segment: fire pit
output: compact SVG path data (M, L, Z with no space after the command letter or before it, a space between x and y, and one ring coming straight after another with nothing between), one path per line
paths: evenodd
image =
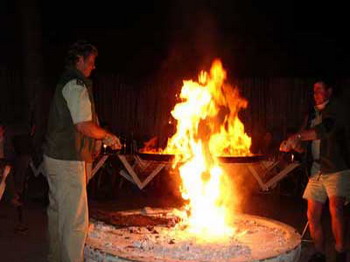
M263 160L265 156L255 156L250 152L251 139L244 130L244 126L238 116L239 111L247 107L248 102L239 95L239 90L226 83L226 73L220 61L215 60L209 73L203 71L199 74L198 81L185 80L179 96L181 100L170 113L177 122L176 132L168 141L165 150L154 150L151 142L146 143L143 152L158 152L154 154L140 153L139 157L148 160L172 163L172 172L178 173L181 180L177 185L186 204L181 210L147 209L125 212L115 212L90 214L95 220L91 225L90 231L85 250L86 261L164 261L168 262L199 261L297 261L300 254L300 236L294 229L287 225L269 219L235 213L239 202L240 190L240 163L251 163ZM245 183L244 190L250 185ZM232 177L229 173L236 173Z
M85 249L85 258L87 262L108 261L164 261L168 262L199 261L292 261L298 261L300 254L300 235L291 227L280 222L261 217L246 215L238 215L234 221L233 225L235 232L233 236L225 239L209 241L185 234L182 229L177 227L178 218L175 209L157 209L145 208L141 210L94 214L100 220L93 220L90 229Z

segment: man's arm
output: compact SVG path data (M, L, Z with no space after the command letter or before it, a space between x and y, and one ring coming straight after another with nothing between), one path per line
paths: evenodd
M103 139L107 136L108 132L91 121L84 121L86 122L82 122L75 124L76 129L80 132L86 136L91 137L97 139Z
M114 135L108 132L97 124L92 121L92 117L91 104L88 93L86 87L79 82L75 79L73 79L63 88L62 93L66 101L71 114L72 119L75 127L77 131L87 136L95 139L99 139L103 140L103 143L110 146L114 149L121 149L121 144L118 138Z
M309 130L304 130L299 133L295 135L294 136L298 139L302 141L307 141L316 140L318 139L316 130L314 129L307 129Z
M310 141L320 139L322 139L328 135L334 130L335 126L335 119L333 118L326 118L328 119L324 119L322 123L318 125L317 125L313 128L312 129L304 130L292 136L293 138L297 138L302 141Z
M91 121L84 121L86 122L82 122L75 124L76 129L80 132L85 135L93 138L102 140L102 142L108 146L112 147L114 149L121 149L122 145L118 137L108 132Z
M292 136L292 139L298 138L299 140L304 141L310 141L320 139L322 139L328 136L335 130L337 122L341 121L339 112L339 103L338 101L334 101L326 107L324 110L322 114L323 119L321 123L317 125L312 128L303 130L296 134Z

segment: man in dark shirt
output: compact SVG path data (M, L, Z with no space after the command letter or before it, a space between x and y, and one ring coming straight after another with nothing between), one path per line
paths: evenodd
M327 199L329 200L329 209L331 216L332 231L335 241L335 247L337 255L336 262L346 261L346 230L344 214L344 207L346 202L350 197L350 166L348 142L349 138L345 104L341 99L331 99L333 89L324 82L320 81L315 83L313 88L315 105L314 110L308 118L306 128L297 134L290 136L281 146L281 151L288 151L293 150L302 151L302 143L308 147L307 152L312 161L309 180L303 196L308 202L308 208L307 213L310 229L310 233L315 245L316 252L310 259L310 261L325 261L325 248L324 233L322 228L321 219L323 207Z

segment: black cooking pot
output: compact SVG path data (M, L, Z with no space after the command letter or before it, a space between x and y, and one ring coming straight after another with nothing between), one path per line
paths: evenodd
M268 159L268 157L264 155L254 155L250 156L221 156L217 158L223 163L252 163L257 162ZM153 161L166 162L170 162L175 158L175 154L165 154L149 153L145 153L139 152L137 153L139 157L145 160Z

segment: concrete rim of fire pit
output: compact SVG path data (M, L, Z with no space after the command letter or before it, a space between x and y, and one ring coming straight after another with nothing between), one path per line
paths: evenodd
M236 244L225 247L233 257L219 258L212 257L208 259L201 257L195 259L188 254L188 257L179 242L179 250L173 251L179 253L181 258L174 256L170 258L167 248L176 250L175 246L165 242L162 244L165 249L159 249L156 245L142 246L142 241L138 240L129 240L134 237L127 235L128 227L120 228L106 224L100 221L92 221L92 227L89 233L84 253L85 259L88 262L106 261L110 262L114 261L163 262L214 261L216 262L223 261L237 262L235 261L265 261L269 262L276 261L298 261L300 256L301 242L301 238L294 228L281 222L261 217L249 215L240 215L237 219L237 223L250 224L256 226L250 230L252 239L256 238L253 247L249 246L249 236L245 241L242 237ZM147 234L151 235L144 226L135 236L150 239L155 236L148 238ZM145 213L141 210L127 211L125 215ZM198 249L200 254L209 249L204 246ZM221 252L222 248L217 252L215 248L214 251L209 250L208 253ZM151 253L156 250L161 250L161 253ZM260 235L254 236L254 231L258 232ZM256 246L256 240L258 240L260 246ZM270 244L269 240L277 242ZM154 230L159 230L156 226ZM173 229L169 228L169 232ZM191 249L197 245L195 244Z

